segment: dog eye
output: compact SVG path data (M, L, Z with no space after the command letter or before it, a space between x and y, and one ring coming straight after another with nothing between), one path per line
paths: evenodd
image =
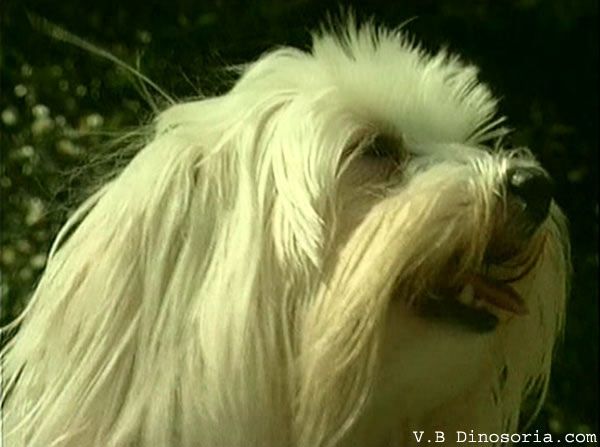
M362 153L363 156L370 159L385 160L389 160L399 162L405 157L406 152L404 149L401 141L395 138L385 135L377 135L369 145L365 147Z

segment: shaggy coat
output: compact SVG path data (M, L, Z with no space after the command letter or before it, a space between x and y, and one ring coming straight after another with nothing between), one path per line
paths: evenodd
M564 219L554 203L546 220L524 238L505 179L514 166L543 172L527 149L503 151L497 103L486 86L478 82L476 68L443 51L430 56L400 31L350 24L337 31L316 33L310 52L281 47L247 66L233 88L224 95L172 105L157 116L151 137L127 167L79 207L61 231L28 308L11 327L19 329L3 352L5 443L12 447L349 447L383 447L416 445L414 431L425 431L424 439L435 439L434 430L444 431L450 446L456 430L507 434L517 430L525 397L544 398L554 345L563 323L568 271L568 247ZM491 297L515 295L515 310L490 305ZM480 317L444 318L463 303ZM435 303L442 311L429 317L426 303ZM499 284L484 301L485 284Z

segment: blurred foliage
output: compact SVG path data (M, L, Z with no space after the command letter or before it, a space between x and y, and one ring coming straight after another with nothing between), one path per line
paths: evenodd
M119 155L109 158L101 155L116 134L150 120L153 102L121 68L96 55L53 39L31 24L30 15L40 16L101 47L140 69L178 98L223 92L232 82L232 75L221 67L249 61L275 45L289 44L306 48L310 41L308 31L316 28L328 12L339 12L338 3L314 0L258 0L251 2L217 0L125 1L99 1L86 4L72 0L3 1L1 6L0 99L1 162L0 166L1 218L0 261L1 323L7 323L21 310L44 265L51 241L68 213L105 168L104 158L111 164L124 162ZM481 66L481 76L502 99L501 108L515 130L513 144L530 146L555 179L557 200L571 221L574 277L564 342L559 349L549 399L531 430L556 433L598 431L598 349L597 156L598 90L597 3L593 1L536 0L486 1L434 0L371 1L367 7L357 2L352 6L360 18L372 16L392 27L414 17L408 27L430 50L445 45Z

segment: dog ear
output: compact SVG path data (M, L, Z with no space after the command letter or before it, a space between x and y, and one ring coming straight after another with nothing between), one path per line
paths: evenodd
M158 427L175 426L178 415L192 418L207 405L209 398L191 390L209 388L217 400L226 391L210 382L212 375L225 373L218 363L222 356L234 359L242 343L232 343L233 334L243 334L253 304L250 299L258 271L260 237L251 237L255 197L247 184L239 185L238 178L246 176L235 159L240 154L229 145L240 143L225 133L233 118L221 123L224 100L209 100L172 108L159 117L155 137L138 153L125 170L80 207L62 231L28 308L19 321L21 328L3 353L4 367L11 390L4 408L16 427L32 445L46 445L66 434L86 440L96 439L102 444L120 443L138 432L163 445L174 445L169 431ZM106 424L92 424L97 433L80 432L88 420L105 420Z
M76 439L104 441L113 419L121 412L129 418L121 420L111 442L138 430L153 432L158 441L165 431L151 428L167 423L163 418L173 418L176 395L172 386L183 366L176 356L176 348L184 344L193 310L190 305L202 282L199 278L210 265L209 248L215 234L215 215L211 216L209 193L198 189L197 164L204 158L205 142L199 141L192 145L173 130L162 130L137 154L125 170L80 207L67 223L57 241L30 304L19 321L21 327L3 354L5 371L12 389L5 406L10 421L20 422L18 429L32 445L50 445L52 441L68 434ZM98 433L80 432L87 420L105 420L106 424L93 424ZM144 427L134 427L135 420L143 421ZM198 219L207 224L198 230Z
M267 445L287 445L286 411L272 402L283 402L286 363L291 358L293 324L281 316L292 312L309 298L296 296L297 289L309 294L308 273L319 265L333 200L338 163L354 125L338 126L324 136L335 114L317 107L323 92L298 100L297 92L285 85L278 89L272 81L267 96L254 83L266 81L251 70L228 95L173 106L158 117L152 139L117 176L80 207L63 228L29 306L17 322L22 327L2 353L10 391L5 404L10 430L32 443L48 444L63 435L82 445L93 439L103 444L126 443L141 437L162 445L185 445L190 439L205 445L239 445L241 437L253 433ZM280 65L275 55L262 61L254 70L264 70L266 64ZM284 281L273 281L270 275L285 275ZM162 429L165 425L182 429L171 431ZM230 386L223 386L225 376Z

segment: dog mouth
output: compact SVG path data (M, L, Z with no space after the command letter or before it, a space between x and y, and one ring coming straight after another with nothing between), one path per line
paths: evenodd
M508 249L506 244L498 244L488 247L484 262L478 268L474 267L452 277L448 284L439 283L418 304L419 314L427 318L457 326L473 331L483 333L492 331L501 323L513 318L526 316L529 312L526 301L513 286L533 270L540 256L544 243L544 237L536 237L525 245L521 244L513 246ZM496 250L497 245L505 248L503 252ZM447 268L446 273L455 269ZM444 275L445 280L448 281L448 276ZM451 264L457 264L455 259Z
M524 300L518 292L507 282L480 274L473 273L468 275L464 287L457 297L458 301L464 304L476 307L486 308L490 310L499 310L511 315L528 315L528 309Z
M501 322L506 321L514 317L524 316L528 314L527 304L523 298L513 287L510 281L497 279L486 274L472 272L465 275L462 281L457 286L436 288L417 304L418 313L424 318L467 330L471 332L482 333L493 331Z

